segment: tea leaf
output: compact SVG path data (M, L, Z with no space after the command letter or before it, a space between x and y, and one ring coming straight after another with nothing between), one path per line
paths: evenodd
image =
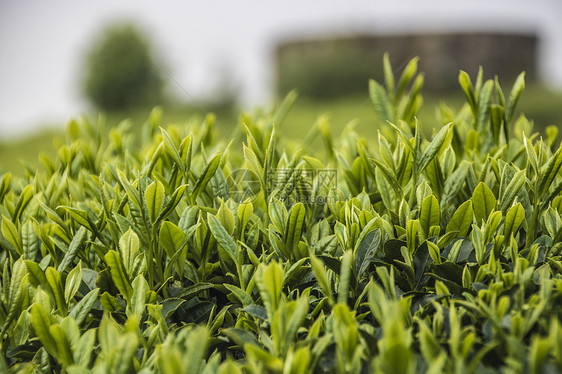
M45 276L48 283L53 292L55 301L57 306L59 310L63 315L67 315L67 304L65 300L62 282L60 275L54 268L48 267L45 272Z
M471 108L473 113L477 113L477 107L476 100L473 87L469 76L466 72L461 70L459 74L459 78L458 78L460 85L464 92L468 102Z
M82 264L80 261L74 269L70 271L66 279L64 292L65 300L68 305L78 290L79 287L82 280Z
M487 80L480 91L480 95L478 101L478 115L476 119L476 128L479 133L483 133L485 130L487 122L490 120L490 115L491 105L492 93L494 86L494 82L491 80Z
M214 175L219 165L221 157L221 154L216 154L206 165L203 170L198 180L197 181L191 194L191 200L194 204L200 194L205 188L211 179Z
M525 72L521 72L517 78L513 86L507 101L506 110L505 109L506 122L511 121L513 115L517 104L522 93L525 87Z
M280 297L283 284L284 275L283 270L279 264L274 261L266 266L261 265L260 268L261 269L257 279L257 284L265 307L267 311L270 321L273 320L274 313L277 309L279 305Z
M176 189L165 204L163 208L162 208L158 217L156 220L156 224L160 222L164 219L174 210L181 200L187 186L186 185L182 185L176 188Z
M310 261L314 275L324 294L327 297L331 304L333 304L333 299L331 287L325 270L324 265L321 260L320 260L315 256L311 256Z
M425 150L422 155L420 159L418 168L420 172L424 170L438 153L443 145L452 126L452 124L448 124L440 130L432 141Z
M63 366L68 366L72 364L73 360L70 344L63 329L62 329L60 325L51 325L49 328L49 332L56 344L57 358L62 362Z
M483 221L486 221L491 212L494 211L496 203L496 199L492 191L482 182L480 182L473 192L472 196L472 200L474 209L474 214L478 225Z
M23 253L23 249L22 249L20 236L17 228L14 223L4 216L2 216L2 220L0 230L3 236L9 243L20 255Z
M146 303L146 294L150 289L148 284L142 274L136 277L132 284L132 292L131 301L128 310L139 318L141 317L144 311Z
M56 357L58 356L57 345L56 341L51 334L50 328L52 324L51 318L48 313L44 310L42 306L38 304L33 304L30 312L31 318L31 322L34 331L37 336L40 340L46 350L52 355Z
M151 223L154 223L159 215L164 201L164 197L165 191L164 186L158 181L154 181L147 187L144 195Z
M539 191L539 195L542 196L547 192L558 171L562 165L562 147L557 150L557 151L549 160L546 165L542 169L540 173L540 177L538 181Z
M516 204L516 205L510 208L507 212L505 217L504 228L504 237L509 238L511 234L516 235L520 225L524 221L525 217L525 212L523 207L520 202Z
M526 180L525 172L526 171L522 170L517 172L509 182L509 183L505 189L504 193L500 197L499 207L501 211L506 211L512 203L519 191L524 185Z
M374 105L375 111L379 117L383 122L388 120L393 121L394 117L392 114L392 110L387 96L383 87L377 82L373 80L369 80L369 90L371 101Z
M177 226L171 222L167 221L161 225L159 233L159 242L160 246L164 249L170 258L178 251L182 248L184 244L184 240L186 236L182 230Z
M286 241L286 245L287 249L294 253L298 244L300 240L304 222L305 216L305 206L301 203L297 203L299 204L294 205L289 214L287 225L287 230L285 235Z
M432 226L439 226L440 222L440 216L439 203L434 195L430 195L424 199L421 205L419 217L420 224L423 231L427 238L428 234L429 236L429 231Z
M79 326L83 323L90 312L95 302L96 302L99 291L99 288L95 288L83 297L72 309L69 314L69 317L73 318Z
M125 299L130 302L133 290L130 281L127 276L124 266L117 252L113 250L109 250L104 257L105 261L110 268L111 276L116 286Z
M87 236L86 228L82 226L76 233L71 242L65 255L57 268L58 273L63 273L69 265L71 265L78 254L81 247Z
M119 253L122 259L124 267L128 275L132 275L133 270L135 261L139 247L139 241L138 237L134 231L130 227L126 233L122 235L119 241Z
M238 247L232 238L221 224L219 220L214 216L209 213L207 216L209 227L213 236L217 241L220 246L226 251L226 253L230 258L232 262L237 263L238 261Z
M446 233L453 232L457 232L457 237L464 237L468 232L473 221L473 208L472 201L468 200L459 206L453 215L446 228Z

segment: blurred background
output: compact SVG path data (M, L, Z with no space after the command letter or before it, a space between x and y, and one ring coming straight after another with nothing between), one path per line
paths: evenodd
M299 97L281 131L292 137L302 136L304 128L312 126L320 115L328 113L333 127L340 128L355 116L359 119L359 130L367 136L376 118L368 99L368 78L382 79L382 54L388 50L395 73L399 74L409 59L419 55L420 70L425 72L423 121L430 127L435 105L444 100L453 107L462 105L462 95L457 83L458 69L466 70L474 79L479 65L483 66L485 79L498 75L505 92L521 70L526 72L527 87L519 107L535 123L536 129L562 124L562 1L558 0L445 0L344 1L324 0L271 2L214 0L210 1L78 1L0 0L0 171L19 172L22 168L18 160L34 165L39 151L53 152L53 139L61 133L68 118L83 114L95 120L99 112L105 113L110 124L126 118L143 123L154 105L163 105L166 121L180 123L193 115L202 117L212 110L227 129L236 126L239 110L272 105L293 89L298 89Z

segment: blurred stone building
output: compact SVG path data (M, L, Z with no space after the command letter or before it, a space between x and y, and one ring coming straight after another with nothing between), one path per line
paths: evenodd
M419 56L419 70L425 73L424 90L442 93L456 89L459 69L467 71L471 76L475 76L479 66L483 66L485 79L498 75L503 85L509 85L521 71L526 71L526 82L534 82L537 78L537 54L538 36L532 33L482 32L454 32L452 33L420 33L385 35L364 35L352 37L289 40L280 44L275 53L276 79L277 94L283 95L293 88L297 88L302 96L317 98L325 98L365 92L368 80L372 78L382 81L382 58L385 51L390 52L390 59L396 75L398 75L412 57Z

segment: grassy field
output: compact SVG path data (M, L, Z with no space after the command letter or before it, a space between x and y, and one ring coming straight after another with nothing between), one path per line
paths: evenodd
M305 138L322 115L326 117L332 132L336 137L346 126L355 126L358 133L368 138L376 136L376 130L380 125L366 91L365 95L349 97L328 101L313 101L301 98L297 99L283 123L277 128L280 133L294 139ZM53 155L56 151L57 138L62 139L63 125L60 130L52 129L42 131L28 137L8 140L0 140L0 172L9 172L20 175L25 172L24 164L34 168L40 165L39 154ZM531 86L526 89L519 105L519 111L524 113L535 122L535 129L540 131L549 125L562 125L562 93L549 91L539 86ZM441 126L436 122L435 109L442 100L446 100L448 105L458 110L463 101L462 93L460 92L444 97L425 96L425 101L419 118L423 126L430 129ZM180 124L194 117L203 118L205 114L201 108L164 108L163 122ZM239 112L236 110L214 109L219 122L219 130L223 132L232 132L237 125ZM140 125L146 121L150 110L143 109L132 113L116 113L107 117L107 124L117 124L127 117L135 124Z

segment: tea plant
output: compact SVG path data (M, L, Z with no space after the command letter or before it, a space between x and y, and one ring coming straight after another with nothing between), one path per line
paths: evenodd
M427 138L415 116L422 104L423 75L417 73L417 60L412 60L400 77L395 77L388 58L384 57L385 85L371 80L369 90L376 111L383 123L375 140L361 138L351 128L336 138L326 121L319 121L316 128L325 142L323 151L306 142L298 145L279 136L275 128L280 125L295 96L291 94L275 113L258 115L244 114L239 118L243 141L217 139L212 115L201 124L161 127L161 111L155 108L139 135L126 121L109 131L84 119L69 122L65 141L54 159L42 158L42 167L16 179L5 173L0 179L0 258L3 262L0 292L1 362L3 372L131 373L237 373L372 372L389 373L554 372L562 370L562 261L562 150L557 141L557 127L548 128L544 137L532 132L532 123L523 116L515 118L516 106L525 85L522 74L506 96L497 79L485 81L481 70L474 82L462 71L458 79L467 101L458 112L442 104L433 135Z

